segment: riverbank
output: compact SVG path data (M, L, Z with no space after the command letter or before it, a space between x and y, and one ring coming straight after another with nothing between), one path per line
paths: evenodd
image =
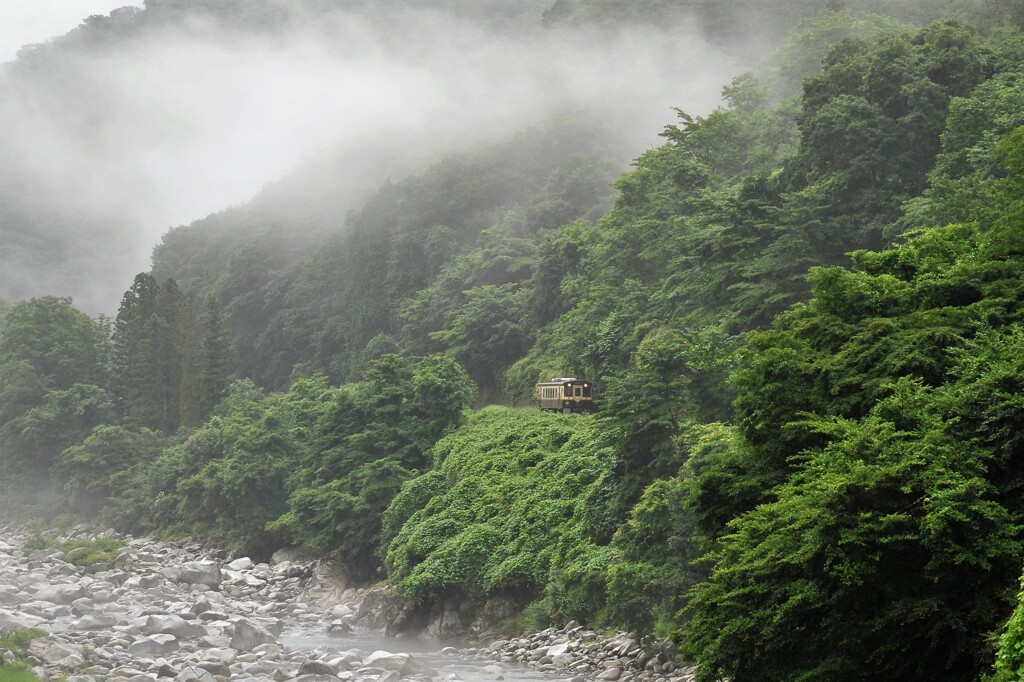
M157 679L209 682L261 680L311 682L432 682L443 679L562 679L631 682L690 682L693 674L668 651L648 653L624 634L609 638L575 624L477 648L435 647L436 656L401 651L413 643L402 639L368 640L386 647L361 649L353 633L376 633L396 603L384 590L349 589L320 562L285 557L267 564L192 544L165 543L145 538L127 538L112 565L76 565L58 548L24 549L30 534L22 527L0 528L0 630L37 627L48 634L27 644L26 656L32 672L43 681L62 678L70 682L140 682ZM77 528L71 535L87 536L86 528Z

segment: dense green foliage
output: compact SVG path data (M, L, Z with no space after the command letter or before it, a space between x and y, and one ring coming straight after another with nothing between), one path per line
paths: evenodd
M379 563L373 553L378 544L382 513L403 483L428 466L430 446L458 421L473 398L472 384L459 366L445 356L431 356L414 363L390 354L372 364L367 381L330 388L323 376L297 381L289 391L267 395L248 381L236 382L212 418L168 447L152 431L133 432L118 426L99 426L81 445L67 449L62 456L69 501L78 511L98 513L137 533L158 529L194 533L264 556L283 543L301 544L320 551L338 551L355 576L371 577Z
M603 491L607 488L611 452L603 448L590 418L577 416L549 416L536 411L489 407L475 414L466 427L439 442L434 449L435 467L405 487L386 514L386 536L394 536L387 553L387 569L406 595L415 602L434 601L447 595L465 594L481 600L492 596L541 594L550 589L553 606L571 617L593 616L587 592L599 584L611 553L603 545L612 522Z
M1024 551L1019 440L1009 423L1019 423L1024 224L1018 176L1024 133L1016 132L995 148L1010 176L988 195L999 199L995 221L930 229L887 251L855 253L855 270L827 269L813 272L814 298L777 319L772 330L753 336L736 377L738 426L750 446L728 475L697 481L704 495L700 505L729 521L708 560L714 566L710 580L694 590L688 648L704 662L706 679L831 679L857 670L857 679L972 679L988 638L1004 618ZM753 494L731 495L731 479L760 481Z
M30 499L39 493L35 489L46 488L49 472L63 449L78 442L95 426L113 418L114 408L110 390L109 355L106 320L95 321L73 308L70 300L48 297L15 304L5 315L6 324L0 332L0 507L8 514L18 509L24 497Z
M155 253L154 274L138 275L113 322L89 319L63 298L32 299L11 305L0 328L0 472L8 490L31 478L45 482L70 510L137 532L195 534L263 555L292 542L336 558L362 581L388 576L414 605L515 603L533 625L571 618L676 639L708 680L1015 680L1021 669L1020 575L1024 560L1024 400L1024 36L1010 22L1024 18L1020 3L831 3L828 11L809 17L822 3L619 2L559 0L543 17L550 31L633 18L657 22L689 11L728 42L742 8L786 26L808 18L759 73L742 73L723 88L723 106L699 117L683 112L611 187L618 153L578 117L542 125L383 186L343 222L321 216L302 239L285 244L278 229L289 221L251 204L170 232ZM572 374L594 379L600 408L596 415L556 415L492 404L466 416L473 403L526 403L538 379Z

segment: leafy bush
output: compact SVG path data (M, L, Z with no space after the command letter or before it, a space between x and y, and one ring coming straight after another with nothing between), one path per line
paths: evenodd
M103 564L111 566L120 551L124 546L124 542L118 538L104 537L99 537L90 540L74 539L63 542L57 546L65 553L65 561L80 566L88 566L96 564Z
M535 601L549 591L554 611L571 618L601 609L605 566L615 551L599 546L585 526L587 502L595 499L594 490L608 484L612 452L603 448L593 418L580 415L550 415L531 410L488 407L473 415L465 427L441 440L434 448L435 467L430 473L405 485L386 515L389 529L399 529L388 547L386 565L390 577L412 601L432 601L454 592L482 601L490 597L512 595Z

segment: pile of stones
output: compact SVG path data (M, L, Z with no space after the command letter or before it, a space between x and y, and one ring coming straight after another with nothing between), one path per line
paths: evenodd
M442 649L442 653L470 656L506 664L526 665L542 672L553 673L576 682L595 679L604 682L694 682L696 669L686 664L670 642L644 647L626 632L606 637L571 620L563 629L550 628L523 638L495 641L488 647L480 649Z
M21 548L28 536L23 529L0 528L0 631L37 627L49 634L29 642L27 656L32 672L42 680L64 679L71 682L174 680L210 682L261 680L311 682L390 682L432 679L439 676L407 653L344 651L327 646L305 651L292 650L280 641L285 628L328 634L347 631L359 603L339 603L328 610L301 600L309 589L315 566L312 562L284 561L270 565L243 557L232 560L197 544L180 545L130 538L112 565L77 566L57 548L26 551ZM13 661L12 651L0 651L0 657Z
M0 633L20 628L39 628L48 634L28 642L27 658L32 672L44 682L147 682L154 679L178 682L274 681L319 682L440 682L517 680L560 679L575 682L693 682L694 670L683 663L670 644L645 648L624 632L608 638L572 622L561 629L551 628L519 639L499 640L483 648L443 648L435 665L443 670L457 669L461 673L443 676L410 654L332 646L356 629L378 632L402 610L401 600L391 588L345 589L342 581L329 580L327 564L286 555L264 564L207 548L197 543L166 543L147 538L122 538L125 544L112 565L79 566L74 556L54 547L32 551L23 548L30 535L24 528L0 528ZM83 526L66 535L88 537L89 530ZM15 652L0 650L0 658L14 660Z

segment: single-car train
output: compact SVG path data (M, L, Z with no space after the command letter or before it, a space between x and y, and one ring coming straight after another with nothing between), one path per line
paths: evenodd
M564 377L537 383L538 401L540 409L548 412L575 413L589 413L594 411L593 394L593 387L590 381L569 377Z

